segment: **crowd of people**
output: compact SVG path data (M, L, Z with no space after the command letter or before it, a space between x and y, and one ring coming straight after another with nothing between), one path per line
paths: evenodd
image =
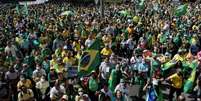
M22 5L20 10L17 5L16 8L4 9L0 10L0 100L3 101L64 101L132 101L132 93L137 92L137 97L145 99L144 95L149 96L145 93L154 89L155 91L150 98L154 99L148 101L164 101L164 99L171 101L176 99L176 101L185 101L186 97L184 93L185 84L192 76L192 85L188 93L194 95L195 100L201 100L201 78L200 74L201 70L201 51L201 2L187 4L187 11L185 14L178 16L175 15L175 9L180 5L185 4L182 2L176 2L165 0L145 0L143 4L139 4L140 0L133 0L131 2L120 4L104 4L104 16L102 16L99 8L95 5L72 5L67 2L55 4L49 3L34 5L29 5L25 10L25 14ZM100 65L93 70L88 75L78 76L69 76L68 72L70 68L78 69L80 59L85 50L93 44L97 40L101 41L100 47L101 61ZM170 89L168 98L160 95L165 95L160 91L162 89ZM130 91L130 87L139 85L139 90ZM69 14L61 15L63 11L69 11ZM165 66L171 63L171 66ZM173 96L176 91L176 97ZM193 74L194 69L196 72Z

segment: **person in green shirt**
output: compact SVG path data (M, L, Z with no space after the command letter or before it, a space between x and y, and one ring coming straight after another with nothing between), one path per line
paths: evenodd
M26 78L30 78L28 79L32 78L33 69L29 67L31 66L27 64L23 64L23 66L21 67L23 67L21 71L21 74L24 74Z
M45 70L47 74L50 72L50 60L49 62L48 57L45 57L44 61L42 62L42 66L44 70Z
M117 83L118 85L122 76L121 70L120 69L120 65L117 64L116 67L116 69L113 69L110 75L109 82L108 80L109 85L109 89L113 92L114 92L115 88L117 85Z
M97 76L95 71L92 71L92 74L90 78L89 79L89 96L90 96L92 101L97 101L97 99L95 95L95 94L99 87L98 85L98 81Z

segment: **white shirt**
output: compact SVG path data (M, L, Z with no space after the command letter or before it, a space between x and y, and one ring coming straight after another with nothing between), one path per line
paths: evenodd
M134 43L130 37L126 42L126 44L128 44L129 49L133 50L134 48Z
M17 48L13 45L10 46L12 47L6 46L5 50L5 54L6 52L7 54L11 52L12 56L16 57L16 54Z
M89 47L93 44L94 40L87 39L85 42L85 46L88 47Z
M102 62L99 68L99 70L101 73L101 77L104 79L108 79L109 77L110 72L110 68L109 64L108 64L104 62Z
M46 76L46 73L44 69L36 70L38 69L34 70L32 76L33 78L38 77L42 77L43 75Z
M130 61L133 65L136 61L136 57L132 56L130 60Z
M114 28L113 30L112 26L108 26L105 30L106 33L109 34L113 34L114 32Z
M51 88L50 92L50 96L51 100L53 98L60 99L57 97L62 97L62 95L60 95L62 92L64 95L66 91L65 90L64 86L60 85L60 89L59 90L55 88L56 87Z
M122 94L124 94L128 95L128 88L123 85L121 83L117 85L115 89L115 92L118 90L122 92Z
M108 89L108 91L106 93L104 89L101 89L101 92L105 93L104 94L108 96L112 99L113 97L112 91Z
M16 69L12 74L10 71L6 72L5 77L6 80L13 80L17 79L18 75L18 71Z
M48 81L44 81L44 82L40 80L40 81L36 83L36 88L40 89L41 93L44 95L46 91L49 86L49 82Z

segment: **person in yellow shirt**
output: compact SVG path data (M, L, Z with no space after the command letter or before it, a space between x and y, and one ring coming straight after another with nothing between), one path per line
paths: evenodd
M71 55L71 52L68 52L64 58L63 60L64 61L62 62L68 66L72 66L75 62L75 57L74 59Z
M108 44L110 44L112 41L112 36L110 35L105 34L102 38L103 43Z
M77 40L73 42L73 47L76 52L78 52L81 48L81 46L80 41L82 40Z
M172 60L174 60L178 62L178 61L182 61L180 62L184 61L184 58L182 56L182 52L183 54L182 50L179 49L178 52L179 53L175 55Z
M17 44L21 45L23 42L24 41L22 35L20 35L16 37L15 40L17 43Z
M133 24L129 24L129 27L127 29L129 35L131 35L134 31L133 26L134 28Z
M182 69L178 69L176 73L173 74L166 79L166 81L170 81L171 83L169 97L169 101L172 101L174 93L176 92L177 97L177 99L179 95L180 96L183 83L183 78L181 70Z
M59 71L64 71L64 65L61 58L58 58L56 64L52 67L56 70L57 74Z
M66 56L69 51L68 52L67 46L64 46L62 51L61 56L63 58Z
M40 48L45 48L47 45L48 40L49 42L47 35L46 37L45 33L42 33L40 39L39 38L40 44Z
M51 67L55 65L56 63L56 54L55 56L53 53L52 58L50 61L50 65Z
M77 61L78 60L80 59L82 55L82 51L78 51L75 57Z
M65 28L62 33L61 33L64 38L67 38L69 35L69 30L66 28Z
M21 89L19 93L18 94L18 101L35 101L33 91L31 89L25 88L27 87L23 85L23 86L20 87Z
M25 78L24 75L22 75L20 76L20 80L17 84L17 88L19 92L21 90L19 89L23 86L27 87L25 88L31 89L32 87L32 82L30 80Z
M105 46L101 51L101 55L106 56L106 57L111 55L113 53L111 47L110 49L108 44L106 45Z

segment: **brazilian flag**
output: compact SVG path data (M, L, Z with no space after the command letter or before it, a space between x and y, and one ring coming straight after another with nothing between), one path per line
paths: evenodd
M167 70L176 65L177 62L173 60L170 60L170 61L164 64L163 63L162 69L163 71Z
M91 71L96 70L97 67L99 66L101 62L101 58L99 50L100 50L100 40L96 39L92 45L86 50L84 52L81 57L79 61L78 68L78 76L82 76L87 75L91 73Z
M115 69L113 69L110 75L108 83L109 83L109 87L112 92L114 92L115 88L117 84L117 73Z
M100 50L101 48L101 39L97 39L99 38L95 39L95 40L91 46L87 48L89 49L86 50Z
M184 88L183 89L185 93L186 93L190 92L193 88L193 87L195 80L196 72L196 68L194 68L193 71L192 71L190 76L187 80L184 85Z
M87 75L91 73L91 71L95 70L97 66L98 67L99 66L101 61L99 51L97 50L88 50L84 51L84 53L81 57L79 61L78 68L78 75L81 76Z

